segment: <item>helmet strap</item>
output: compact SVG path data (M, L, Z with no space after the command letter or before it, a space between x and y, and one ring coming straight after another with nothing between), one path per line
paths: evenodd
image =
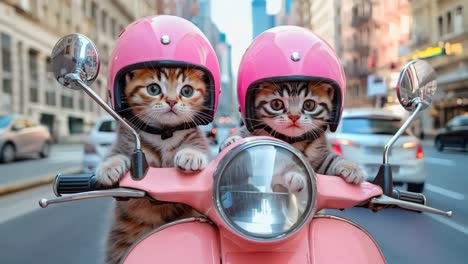
M315 129L304 134L298 137L290 137L278 132L269 126L267 125L266 125L262 128L272 136L279 139L291 144L298 142L307 140L314 141L320 137L323 134L327 127L325 126L321 128L323 129Z

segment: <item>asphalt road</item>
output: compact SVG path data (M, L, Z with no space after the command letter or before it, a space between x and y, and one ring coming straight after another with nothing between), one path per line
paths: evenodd
M400 210L386 210L375 213L361 208L355 208L343 211L330 211L330 213L340 215L357 222L370 232L380 246L388 262L401 264L412 263L451 263L459 264L467 263L468 255L468 189L468 179L466 171L468 171L468 152L452 151L439 153L426 146L427 186L425 193L428 199L428 204L437 208L454 211L453 217L449 218L423 213L417 213ZM45 209L40 209L37 204L39 198L53 196L49 185L0 198L0 263L101 263L103 254L103 241L108 224L112 199L98 199L53 205Z
M0 164L0 187L19 182L33 180L31 179L39 178L62 171L73 169L81 169L81 164L83 152L83 146L79 144L74 145L53 145L49 157L44 159L40 159L32 157L28 158L22 158L14 162L6 164Z

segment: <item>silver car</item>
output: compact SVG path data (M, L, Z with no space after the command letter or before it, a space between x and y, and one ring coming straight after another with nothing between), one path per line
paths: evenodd
M111 149L112 145L116 140L118 123L109 115L105 115L98 120L93 128L90 133L85 142L84 148L83 165L83 173L94 173L97 167L102 160L107 156Z
M401 127L402 118L394 113L388 111L377 109L352 109L344 112L339 126L336 133L329 133L328 138L332 148L337 153L361 165L368 175L369 182L375 177L382 162L382 157L384 146L397 131ZM392 167L393 179L395 183L406 183L409 191L416 192L422 192L424 187L425 180L424 161L423 159L424 155L421 143L417 138L406 132L397 140L389 154L389 160Z
M6 163L14 161L18 157L33 154L37 154L42 158L48 157L50 152L51 138L49 131L45 126L39 125L27 118L15 115L0 116L0 162Z

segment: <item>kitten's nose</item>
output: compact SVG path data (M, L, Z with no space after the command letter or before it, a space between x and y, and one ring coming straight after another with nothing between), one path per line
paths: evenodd
M167 102L170 106L171 107L172 107L178 102L175 100L167 100Z
M297 115L291 115L289 116L288 116L290 120L293 120L291 121L295 122L301 117Z

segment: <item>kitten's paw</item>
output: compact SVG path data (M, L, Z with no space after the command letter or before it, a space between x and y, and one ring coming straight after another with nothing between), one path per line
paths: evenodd
M96 170L96 176L97 182L103 186L113 186L119 181L121 177L127 173L130 167L130 160L126 155L118 154L107 158L100 164Z
M224 140L223 144L222 142L219 148L219 151L221 151L228 146L237 141L241 139L242 139L242 137L235 135L233 136L231 136Z
M364 181L366 180L367 176L366 172L358 165L352 162L348 161L347 161L337 169L338 175L342 176L344 178L346 182L355 184L359 184Z
M306 185L306 181L305 176L298 172L292 171L284 174L284 175L280 176L281 178L277 181L272 183L273 187L273 189L275 189L274 185L280 185L285 188L288 192L293 193L301 192Z
M205 168L208 163L208 156L204 153L198 150L189 148L184 148L186 149L179 150L176 154L174 159L174 163L177 168L185 172L197 172Z

